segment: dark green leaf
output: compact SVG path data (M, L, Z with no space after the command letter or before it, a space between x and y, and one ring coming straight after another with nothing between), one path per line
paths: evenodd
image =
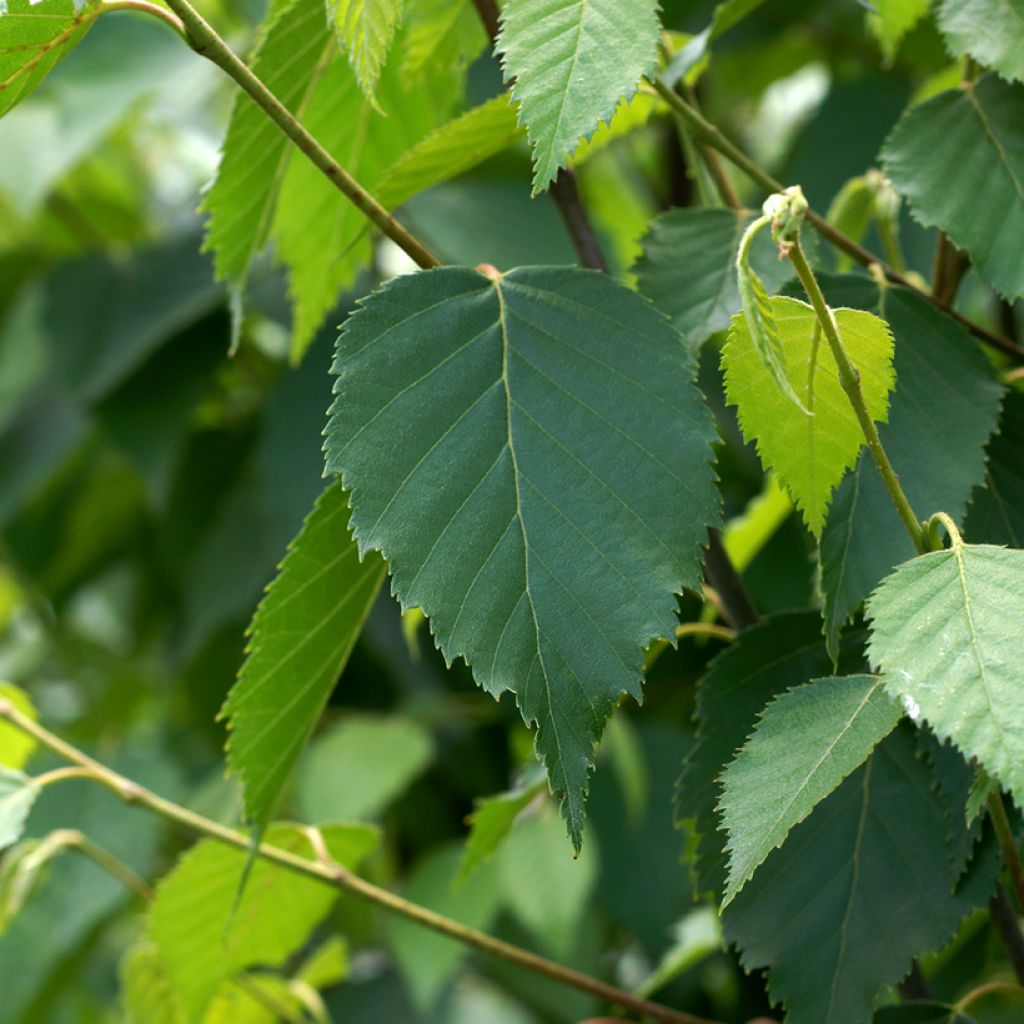
M1016 548L1024 547L1024 393L1012 390L1006 396L998 431L992 439L987 452L987 464L984 481L974 491L964 527L965 536L971 541L1001 544Z
M719 510L708 459L713 433L681 337L646 301L595 272L541 268L517 270L495 280L467 269L451 268L399 278L367 300L345 326L335 359L336 395L326 433L327 471L341 473L353 499L352 528L362 550L381 550L389 562L400 601L423 609L447 659L464 656L482 686L495 695L514 689L525 720L538 725L537 748L559 793L573 838L579 844L592 750L621 692L639 695L644 649L651 638L673 635L675 594L698 581L699 546Z

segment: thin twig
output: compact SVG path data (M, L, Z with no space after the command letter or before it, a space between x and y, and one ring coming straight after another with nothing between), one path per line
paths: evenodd
M636 1014L649 1017L664 1024L713 1024L717 1023L633 995L626 991L471 928L403 898L363 879L342 865L322 858L314 861L263 842L256 850L257 856L287 869L319 880L340 890L356 894L377 905L480 951L495 956L561 984L584 992ZM244 851L250 850L250 838L244 833L220 824L162 797L105 766L22 713L8 700L0 700L0 719L4 719L74 765L88 770L90 777L106 786L129 804L141 807L190 830Z
M655 79L652 84L655 90L677 114L688 123L696 135L719 152L768 193L784 192L784 185L771 176L726 137L721 130L692 108L687 101L660 79ZM806 219L820 235L865 267L877 265L891 282L916 290L912 281L893 267L837 229L813 209L808 209ZM1024 359L1024 350L1013 341L992 331L951 309L943 309L946 313L958 321L977 337L1018 360ZM938 305L929 293L918 291L927 299Z
M1001 883L997 883L996 892L989 904L990 918L1005 948L1008 958L1019 981L1024 985L1024 934L1021 929L1020 922L1010 897Z
M1024 870L1022 866L1019 849L1006 811L1001 792L996 787L990 795L987 802L989 815L995 829L1003 859L1008 869L1017 905L1018 912L1024 908Z
M284 133L311 161L380 231L403 249L417 265L423 268L437 267L439 262L426 246L393 217L370 193L357 182L305 128L274 94L231 49L212 27L191 5L188 0L168 0L168 5L179 17L185 28L190 46L197 53L211 61L229 75Z

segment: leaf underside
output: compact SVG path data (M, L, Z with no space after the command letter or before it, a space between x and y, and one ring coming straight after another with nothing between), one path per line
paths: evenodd
M394 591L405 607L422 607L446 659L465 657L480 685L493 694L514 690L525 720L538 725L537 745L577 845L594 746L620 694L640 695L644 648L651 638L673 635L676 594L699 581L700 545L720 514L710 461L714 430L693 379L694 367L676 330L643 299L596 272L553 268L516 269L495 282L470 269L448 268L396 279L364 302L344 328L333 369L338 378L325 443L328 471L340 473L353 498L352 527L362 550L382 550L390 565Z

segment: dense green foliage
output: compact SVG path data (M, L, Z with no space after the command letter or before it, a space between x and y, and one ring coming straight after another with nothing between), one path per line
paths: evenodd
M591 1018L698 1024L1010 1024L1024 1017L1024 348L1024 7L1019 0L664 0L204 0L0 0L0 1023L5 1024L575 1024Z

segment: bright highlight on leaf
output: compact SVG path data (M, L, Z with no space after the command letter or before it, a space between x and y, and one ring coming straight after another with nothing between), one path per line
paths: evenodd
M752 736L723 774L720 808L724 830L728 833L729 875L722 905L730 903L771 851L781 845L790 831L867 759L877 744L894 729L902 714L900 707L887 696L880 678L864 675L819 679L784 693L765 708Z
M956 536L950 549L923 555L902 565L880 585L867 604L872 627L869 651L872 662L884 673L887 689L896 698L913 702L938 737L951 740L967 758L974 758L993 777L1010 790L1018 804L1024 804L1024 694L1020 673L1024 658L1024 552L988 545L967 545Z
M1024 80L1024 0L943 0L938 9L937 22L949 48L956 55L968 55L984 67L992 68L1008 79Z
M37 742L33 737L5 721L0 721L0 766L19 771L23 768L37 747ZM10 683L0 681L0 700L6 700L22 714L33 720L37 717L36 712L29 697L24 691Z
M403 0L327 0L328 16L340 43L346 52L351 66L365 95L372 100L375 87L403 13Z
M248 656L222 710L230 731L226 750L229 768L242 779L247 817L258 830L269 822L281 793L314 728L356 640L386 572L382 558L371 552L361 563L356 545L349 535L347 497L336 481L323 493L288 552L255 615L249 630Z
M69 0L44 0L34 3L30 0L0 0L0 118L5 115L34 90L64 57L80 43L99 12L97 0L82 4Z
M945 92L909 110L894 128L881 153L891 183L909 202L914 215L924 226L941 228L956 246L966 251L979 274L1009 301L1024 294L1024 262L1020 258L1020 240L1024 235L1024 84L1009 84L990 73L962 88Z
M643 652L651 639L674 634L676 593L697 584L701 542L719 515L710 462L712 423L693 381L694 366L676 330L642 298L600 274L572 269L528 268L494 278L464 268L448 268L397 279L365 301L344 327L334 365L336 398L326 432L327 469L341 474L352 495L352 527L362 551L382 550L392 570L394 591L405 607L422 607L446 659L465 657L480 684L494 695L513 689L526 722L538 725L537 745L578 846L593 749L620 694L640 695Z
M508 0L502 10L502 25L496 48L502 57L507 82L514 80L513 96L520 103L522 123L526 125L534 156L534 194L546 188L583 138L588 140L601 123L610 121L620 100L632 98L642 77L655 67L660 29L657 0Z
M830 347L821 335L813 309L802 301L780 296L767 300L785 358L785 370L790 386L811 416L801 410L779 390L742 316L736 315L722 357L728 402L738 407L740 425L747 440L755 441L764 467L773 470L792 496L814 535L820 534L833 489L856 460L864 438L847 394L842 389ZM884 420L894 377L892 368L893 340L886 323L870 313L847 308L832 311L843 343L860 376L865 401L874 421Z

